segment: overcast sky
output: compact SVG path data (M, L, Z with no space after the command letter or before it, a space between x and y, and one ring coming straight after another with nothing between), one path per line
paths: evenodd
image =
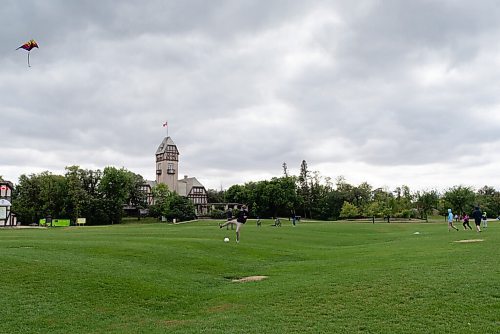
M375 187L409 185L411 189L445 189L453 185L490 186L500 189L500 6L498 1L319 1L265 0L51 1L2 0L0 7L0 137L0 175L16 184L20 175L46 171L63 175L65 166L76 165L90 169L102 169L106 166L123 167L153 181L155 177L155 152L167 132L161 125L168 120L169 133L180 151L180 175L194 176L208 188L222 188L282 175L282 163L286 161L292 174L298 174L301 161L306 160L310 170L334 179L342 174L350 184L366 181ZM30 52L31 69L27 65L27 51L14 49L33 37L41 47Z

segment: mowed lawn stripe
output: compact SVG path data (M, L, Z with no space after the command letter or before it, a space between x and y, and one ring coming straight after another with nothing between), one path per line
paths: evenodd
M355 332L378 333L493 333L499 330L500 313L498 244L500 231L494 222L481 236L483 242L460 244L456 240L477 238L480 234L468 231L448 232L445 223L374 224L335 222L300 222L296 228L284 220L281 228L271 227L272 221L264 221L260 228L250 221L243 227L241 244L235 244L235 230L218 229L216 221L201 221L180 225L170 225L157 223L129 224L101 227L0 230L1 274L3 312L0 316L0 332L19 333L162 333L166 332L191 333L294 333L351 333ZM259 282L233 283L231 279L262 274L269 277ZM231 239L229 243L222 242L225 235Z

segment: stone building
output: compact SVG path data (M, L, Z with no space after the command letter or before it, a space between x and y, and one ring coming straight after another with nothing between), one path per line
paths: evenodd
M186 197L192 201L195 206L195 214L198 216L204 216L207 212L207 208L208 196L205 187L194 177L188 177L186 174L183 179L179 179L179 152L176 145L170 137L165 137L159 146L156 152L156 180L154 183L149 181L146 183L150 190L155 184L166 184L170 190L175 192L181 196Z
M159 146L156 152L156 184L166 184L171 191L178 193L178 162L179 152L176 145L170 137L165 137Z

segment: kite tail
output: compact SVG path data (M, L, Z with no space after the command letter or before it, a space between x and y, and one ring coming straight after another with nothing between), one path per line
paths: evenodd
M28 67L32 67L30 65L30 52L28 52Z

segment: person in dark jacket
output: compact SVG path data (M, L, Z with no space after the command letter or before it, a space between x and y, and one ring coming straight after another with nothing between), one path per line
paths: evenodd
M474 218L475 222L476 230L477 232L481 232L481 228L480 228L482 217L482 213L479 207L477 206L476 205L474 212L473 210L472 217Z
M231 208L229 208L226 213L227 219L227 221L229 221L233 220L233 212ZM231 229L233 229L233 224L229 224L231 225ZM226 228L229 229L229 225L227 225Z
M239 243L240 239L240 231L242 227L246 222L248 218L249 214L246 206L242 205L236 217L236 219L234 219L223 224L219 224L220 229L221 228L227 226L230 224L235 224L236 226L236 242Z

